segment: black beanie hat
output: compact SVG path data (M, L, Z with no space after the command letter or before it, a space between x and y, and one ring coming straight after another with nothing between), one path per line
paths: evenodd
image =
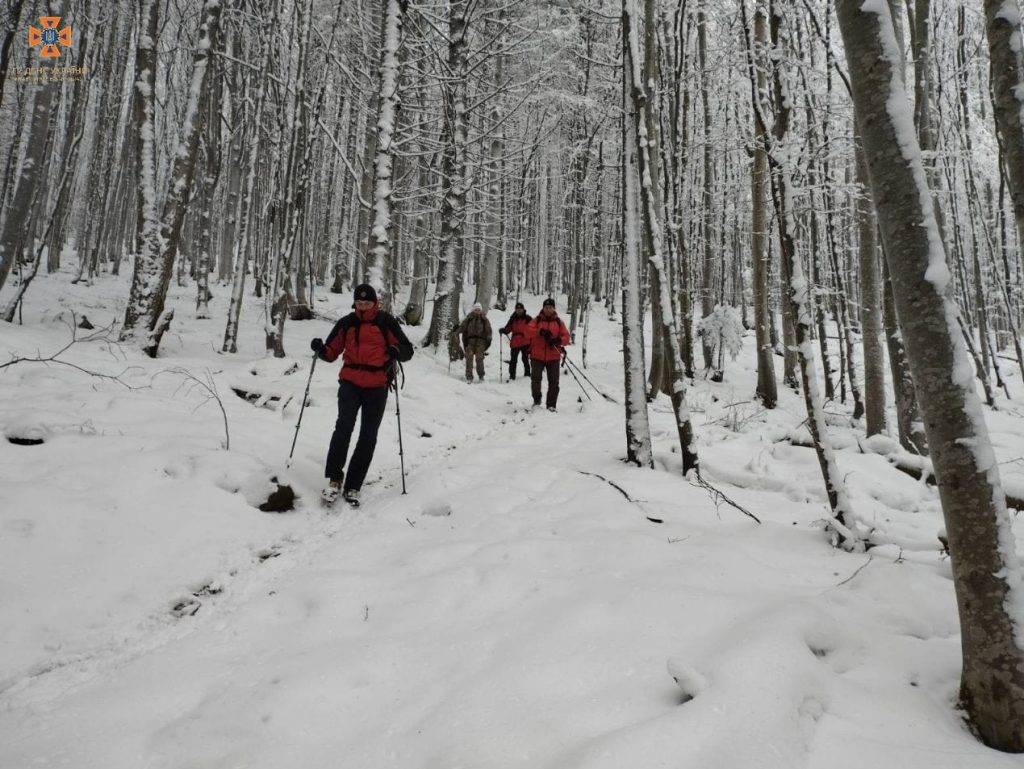
M371 301L376 302L378 298L375 290L370 284L361 284L354 289L354 300L359 301Z
M525 306L522 302L518 302L514 305L516 310L521 309L525 310Z
M550 297L547 297L543 302L543 306L548 306L555 307L556 304L554 299Z

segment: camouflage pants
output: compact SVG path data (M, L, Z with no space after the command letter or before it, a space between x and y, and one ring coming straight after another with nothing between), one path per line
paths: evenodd
M483 379L485 371L484 368L484 357L487 345L484 339L468 339L465 344L466 377L468 381L473 381L473 367L475 362L476 371L479 378Z

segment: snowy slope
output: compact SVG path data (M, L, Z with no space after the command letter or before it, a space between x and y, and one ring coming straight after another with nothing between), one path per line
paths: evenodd
M290 479L302 497L298 511L279 515L255 510L286 457L308 368L306 340L329 330L327 320L288 324L285 342L298 359L264 361L257 302L245 306L239 355L218 355L223 319L190 321L190 292L173 298L177 319L157 362L97 340L73 346L65 359L123 377L136 391L64 367L21 364L0 371L0 426L8 434L45 436L43 445L0 447L0 766L151 767L569 768L1011 767L1021 760L984 749L965 731L953 709L959 669L958 631L949 565L936 547L941 521L934 490L893 469L882 455L859 450L853 429L837 428L840 461L857 510L902 544L855 556L830 549L815 524L827 509L813 452L784 441L803 421L800 399L787 393L773 414L752 404L751 339L720 385L701 381L691 393L702 461L709 480L764 521L762 526L680 477L670 405L662 399L651 408L658 471L625 467L621 406L583 401L565 376L559 414L528 412L528 382L498 383L492 351L488 384L467 386L458 368L418 350L401 397L409 495L400 495L393 403L388 408L362 509L324 512L315 501L335 412L336 366L318 365ZM23 327L0 328L0 354L48 354L66 343L68 329L45 306L84 310L97 325L121 318L126 286L115 278L87 289L57 276L38 279ZM590 335L587 375L621 401L621 331L598 311ZM1019 399L989 418L1005 474L1019 478L1024 429ZM224 451L220 409L176 374L157 372L179 366L214 377L227 412L232 449ZM232 386L281 397L262 408L233 395ZM318 306L329 317L347 311L347 297L328 296ZM226 304L225 290L215 288L214 314Z

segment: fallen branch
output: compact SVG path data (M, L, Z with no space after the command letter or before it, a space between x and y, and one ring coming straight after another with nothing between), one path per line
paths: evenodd
M730 498L716 487L712 485L704 478L699 475L690 483L704 489L710 494L713 502L717 508L721 503L727 504L755 521L756 523L761 524L762 522L757 516Z
M65 360L61 360L60 356L77 343L99 339L104 339L106 334L112 329L112 324L82 338L77 337L77 325L75 315L72 311L72 321L68 325L71 331L71 340L65 345L51 355L44 357L38 354L34 357L17 356L4 363L0 364L0 370L21 363L59 364L76 370L89 376L115 382L129 390L144 389L144 387L134 386L124 381L121 377L130 371L137 369L137 367L127 367L118 374L108 374L91 370Z
M597 478L608 484L615 489L628 501L640 507L640 502L634 499L619 485L600 474L577 470L578 473L588 476Z
M577 470L579 474L597 478L603 481L619 492L625 499L636 506L645 513L645 516L648 521L659 524L664 523L663 519L648 515L640 500L633 499L621 486L600 474Z

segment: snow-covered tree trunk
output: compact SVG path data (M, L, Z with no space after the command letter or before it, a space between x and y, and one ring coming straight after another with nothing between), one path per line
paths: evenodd
M122 338L134 336L141 325L148 331L142 348L151 358L156 356L162 336L168 325L172 311L165 311L164 304L180 242L182 226L194 176L199 139L203 124L203 101L209 79L211 49L216 39L222 6L220 0L206 0L203 7L199 38L193 59L191 80L180 135L173 157L173 163L159 228L158 243L159 253L157 258L149 259L149 248L138 253ZM144 119L141 127L152 143L152 87L143 101L149 103L148 122ZM156 186L145 164L150 160L144 159L141 187ZM145 239L149 240L153 223L147 221ZM146 158L144 145L140 150L140 157ZM147 198L156 193L154 189L144 194ZM139 77L139 92L145 90ZM151 62L155 66L155 47ZM157 11L146 11L155 17ZM148 41L155 46L155 37Z
M624 77L622 91L623 119L621 123L622 178L622 265L621 269L623 356L625 384L625 428L627 460L641 467L653 467L653 459L645 381L645 364L643 330L641 320L640 246L641 242L637 191L638 171L636 143L631 135L638 121L635 102L630 91L628 77Z
M500 171L500 161L504 153L504 130L501 126L503 119L500 97L496 96L493 100L489 118L490 130L494 132L490 144L486 167L488 182L487 198L488 206L486 233L486 239L480 273L476 288L475 301L481 304L486 314L490 308L499 258L501 219L500 201L502 186ZM503 88L504 70L504 56L499 52L496 57L494 72L494 88L497 93ZM500 27L493 43L500 52L505 46L505 39L501 31L505 25L503 14L499 12L497 23Z
M466 167L467 131L466 98L468 13L467 0L451 0L449 7L448 53L447 60L450 82L445 85L442 108L445 125L441 161L441 226L437 275L431 324L423 344L436 347L447 343L449 333L457 316L461 297L464 248L464 230L466 210Z
M51 108L61 88L60 83L52 83L36 86L25 157L15 170L14 192L3 220L3 226L0 232L0 289L2 289L14 264L25 250L33 250L32 234L34 227L31 218L32 208L46 182L44 150L46 146L51 120Z
M136 207L136 227L134 247L135 260L131 288L121 335L122 341L133 338L139 325L148 331L155 323L159 314L154 312L154 294L158 289L160 278L160 222L157 210L157 178L155 132L155 90L157 59L157 37L159 26L159 2L155 0L140 0L139 33L136 46L133 103L133 119L135 136L138 185Z
M669 289L670 284L664 259L663 236L658 217L662 207L655 197L652 176L651 142L647 132L647 124L658 124L654 103L647 99L641 69L641 57L637 27L640 17L636 7L637 0L623 0L622 10L624 54L623 75L634 105L633 124L628 130L636 144L641 220L651 248L648 259L652 280L657 278L660 302L658 317L652 318L652 323L659 324L669 353L668 357L671 397L680 444L683 475L688 474L691 470L700 473L692 425L686 399L686 388L678 336ZM646 34L653 35L656 31L649 29Z
M1017 231L1018 243L1024 243L1024 40L1022 36L1020 3L1016 0L984 0L984 7L991 71L991 92L994 116Z
M386 312L391 310L391 293L388 287L386 271L393 270L392 237L393 222L392 201L393 189L394 141L400 104L399 93L400 65L399 48L401 41L403 19L407 8L407 0L384 0L384 43L381 50L377 99L376 150L374 159L373 216L369 233L366 263L366 280L377 289L381 306Z
M754 142L751 172L752 216L751 251L755 334L756 338L757 379L756 395L767 409L775 408L778 399L777 384L770 335L770 294L768 261L770 254L767 243L771 228L766 215L767 163L765 127L755 119L754 123ZM753 22L754 36L755 61L760 61L767 42L767 32L763 10L759 5L755 10ZM757 66L751 92L763 92L766 86L766 79L763 67Z
M18 24L24 4L24 0L14 0L8 7L8 12L11 23L4 34L3 41L0 45L0 105L2 105L11 56L15 39L23 34L22 29Z
M867 168L861 145L858 143L856 151L857 180L861 188L856 211L859 237L858 266L860 273L861 307L861 324L864 370L864 393L866 428L866 436L884 433L886 424L886 397L882 338L882 300L880 288L881 278L878 261L878 248L876 240L876 222L868 188Z
M853 94L900 325L919 398L945 519L960 618L963 667L959 700L984 743L1002 750L1024 752L1024 601L1021 566L1015 551L1012 529L968 354L959 333L956 309L950 299L951 279L909 105L897 71L899 52L888 7L883 0L838 0L837 7L853 88Z
M891 281L888 268L888 259L884 257L882 267L882 291L884 331L892 379L897 419L897 429L901 445L910 452L923 455L927 454L927 440L920 414L916 391L896 313Z
M708 0L703 0L698 8L696 21L697 29L698 65L701 71L701 78L703 129L703 143L702 193L700 209L703 215L702 226L703 248L702 252L701 303L701 318L707 318L714 310L715 301L713 284L715 259L712 235L714 227L713 218L714 153L711 144L711 119L710 104L712 88L707 58L707 37L708 17L704 6L708 4ZM702 339L701 345L704 367L707 371L713 367L712 347L707 340Z

